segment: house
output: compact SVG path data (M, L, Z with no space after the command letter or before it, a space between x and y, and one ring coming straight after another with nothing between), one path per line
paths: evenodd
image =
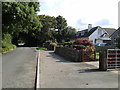
M120 26L110 37L111 39L111 41L114 45L116 43L116 39L117 39L119 35L120 37Z
M94 43L92 44L101 43L107 43L111 44L111 38L110 37L113 33L114 32L117 30L113 28L103 28L99 26L93 27L92 28L92 24L88 24L88 29L82 30L83 31L78 31L76 35L76 38L90 38L88 39Z

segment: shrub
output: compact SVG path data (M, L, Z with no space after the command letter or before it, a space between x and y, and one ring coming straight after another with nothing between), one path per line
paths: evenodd
M74 48L78 49L76 50L85 49L85 46L83 45L73 45L73 49Z
M91 41L89 39L85 38L80 38L82 39L76 39L74 43L75 44L77 44L87 46L92 46L93 45Z
M93 46L88 46L84 49L87 51L88 51L88 55L91 60L94 60L94 57L96 57L96 53L94 53L95 49L95 47Z
M58 43L57 47L63 47L63 45L59 44Z
M57 44L55 43L51 43L48 45L53 46L57 46Z
M69 47L73 45L73 42L65 42L61 44L64 46L65 46Z
M93 46L87 46L86 49L90 51L94 51L95 49L95 47Z
M46 49L50 44L51 43L53 42L51 41L46 41L43 45Z

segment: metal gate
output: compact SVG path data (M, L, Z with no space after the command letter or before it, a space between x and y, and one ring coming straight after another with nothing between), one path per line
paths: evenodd
M107 52L107 68L110 69L120 69L120 49L108 49Z

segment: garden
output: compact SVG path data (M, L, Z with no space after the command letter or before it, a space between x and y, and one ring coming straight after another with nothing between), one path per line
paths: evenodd
M54 50L56 54L57 54L67 59L74 61L84 61L85 58L87 61L98 60L99 58L99 53L97 52L95 52L95 48L92 43L88 38L84 38L80 39L74 39L76 40L60 43L50 41L46 41L43 45L45 47L42 49L52 50ZM41 50L42 48L43 47L41 47L37 48L37 49Z

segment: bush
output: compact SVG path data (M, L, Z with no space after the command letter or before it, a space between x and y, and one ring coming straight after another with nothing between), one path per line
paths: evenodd
M83 45L73 45L73 49L74 48L78 49L76 50L85 49L85 46Z
M46 41L43 45L46 49L50 44L51 43L53 42L51 41Z
M87 46L92 46L93 45L91 41L89 39L85 38L80 38L82 39L76 39L74 43L74 44Z
M58 43L57 47L63 47L63 45L59 44Z
M53 46L57 46L57 44L55 43L51 43L48 45Z
M48 49L49 50L54 50L54 47L57 46L57 43L53 43L52 41L47 41L44 43L44 47Z
M93 46L87 46L86 49L90 51L94 51L95 49L95 47Z
M6 40L3 40L2 42L2 46L1 50L2 48L1 53L4 53L12 50L16 48L16 46L10 43L6 42Z
M73 42L65 42L61 44L64 46L65 46L69 47L73 45Z

